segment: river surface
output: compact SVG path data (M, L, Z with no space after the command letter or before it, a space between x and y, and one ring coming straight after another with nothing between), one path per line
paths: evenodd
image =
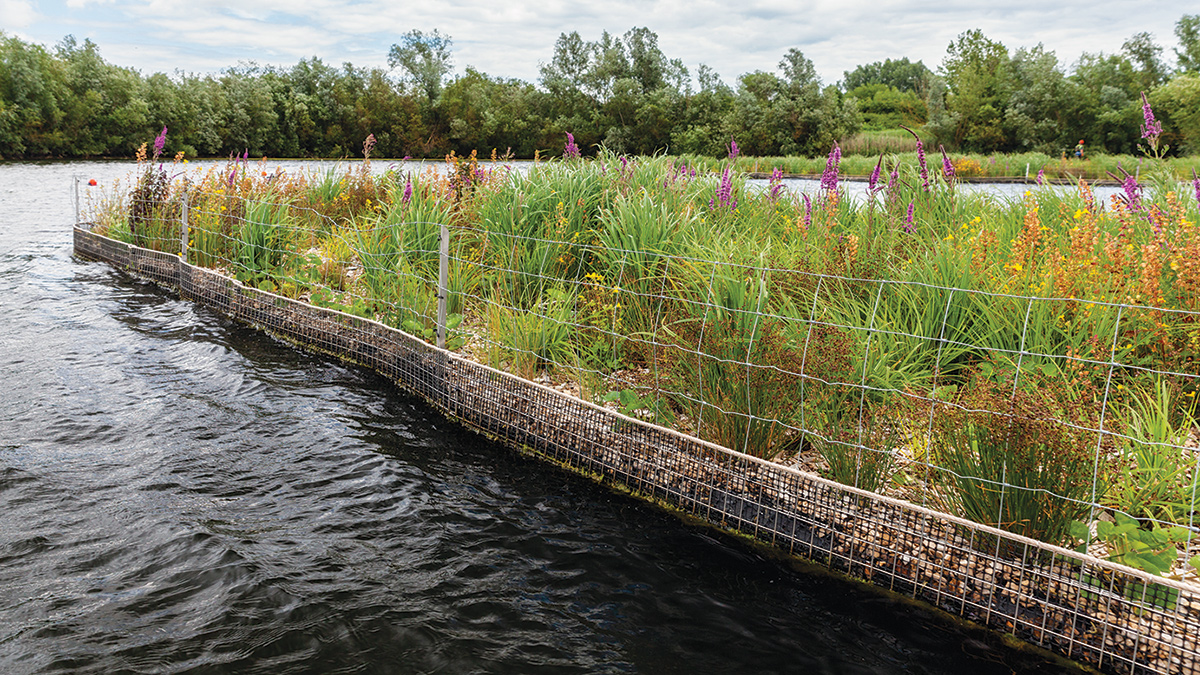
M76 262L70 253L74 176L106 183L130 170L128 163L0 164L0 673L33 673L839 673L1003 674L1065 671L1033 654L1004 647L993 635L964 631L934 613L837 579L797 570L672 515L481 439L369 372L300 352L98 263Z

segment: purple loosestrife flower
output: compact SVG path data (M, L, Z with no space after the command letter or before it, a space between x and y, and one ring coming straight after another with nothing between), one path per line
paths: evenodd
M1156 120L1151 107L1144 92L1142 92L1144 123L1141 128L1141 137L1149 142L1152 148L1157 150L1158 142L1163 130L1162 123Z
M411 178L407 178L405 186L402 196L402 203L406 205L410 203L412 196L412 185Z
M907 213L904 226L903 228L906 233L912 233L915 231L914 220L914 210L915 204L911 200L907 208Z
M167 133L167 126L164 125L159 135L155 138L153 146L154 150L152 160L157 160L162 153L165 145L165 141Z
M811 228L812 216L812 203L810 198L806 193L802 195L805 206L804 223L806 229Z
M922 189L928 191L930 187L927 163L922 141L918 138L916 145L920 175L922 180Z
M1039 168L1038 172L1036 176L1036 184L1040 186L1044 184L1045 179L1044 172L1044 166L1043 168Z
M572 133L569 132L566 134L567 138L567 142L564 149L564 159L577 159L581 157L580 150L576 143Z
M870 195L874 196L878 191L882 189L878 184L880 175L883 156L881 152L876 165L869 178L868 185L868 191Z
M729 147L729 151L728 158L732 160L736 159L740 155L740 150L735 140L731 136L731 142Z
M838 177L841 155L840 146L835 142L827 158L827 162L826 167L822 175L821 186L821 191L833 192L837 190L838 184Z
M838 147L838 143L834 142L833 148L829 150L829 155L826 159L826 168L821 174L821 190L828 192L834 192L838 191L838 171L841 160L841 148Z
M782 181L783 173L781 167L774 167L770 176L768 198L772 201L777 200L783 188Z
M886 188L890 194L898 182L899 172L899 167L898 162L893 168L889 175L889 180Z
M1193 184L1195 192L1195 196L1198 206L1200 206L1200 177L1197 176L1195 169L1193 169Z
M1124 191L1123 199L1129 212L1140 212L1143 210L1141 193L1142 189L1137 180L1136 176L1126 173L1126 177L1122 182L1122 187Z
M916 141L916 148L920 175L922 180L922 190L929 191L930 187L927 163L923 143L918 134L911 129L901 124L900 127L911 134ZM889 188L891 188L893 183L889 181Z
M943 158L943 164L942 169L944 177L948 180L955 178L955 169L943 146L939 144L939 148Z
M737 201L732 198L733 185L732 176L732 166L725 169L722 175L720 183L717 190L715 199L710 200L710 208L727 208L732 211L736 209Z

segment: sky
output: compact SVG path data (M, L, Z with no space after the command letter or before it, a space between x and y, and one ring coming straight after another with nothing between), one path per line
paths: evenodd
M427 32L436 29L452 38L453 73L462 73L468 65L492 76L538 82L540 64L550 61L558 35L575 31L586 41L598 40L603 30L618 36L637 26L655 31L665 56L682 60L694 78L698 64L707 64L732 86L740 75L758 70L774 72L787 49L798 48L812 61L824 84L834 84L858 65L904 56L937 69L950 43L962 32L977 28L1012 51L1041 43L1069 69L1083 52L1118 52L1126 38L1143 30L1153 35L1168 63L1174 64L1174 25L1185 12L1184 3L1137 0L1031 0L1012 2L845 0L744 0L726 3L712 0L590 0L581 3L558 0L363 0L339 2L330 0L70 0L60 1L0 0L0 31L50 48L68 34L96 42L105 61L149 73L215 73L244 62L285 67L314 56L335 67L347 61L359 67L387 67L387 50L412 28Z

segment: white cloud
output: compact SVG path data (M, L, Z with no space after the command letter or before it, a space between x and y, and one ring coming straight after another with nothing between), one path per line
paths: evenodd
M587 4L566 0L446 0L436 3L393 0L69 0L35 6L24 0L0 0L6 31L20 28L22 35L51 45L67 33L96 41L107 59L145 71L212 71L248 60L287 66L312 55L335 65L348 60L361 67L386 66L387 49L410 29L438 30L454 39L453 61L458 73L470 65L491 75L537 82L540 64L552 58L555 39L562 33L578 31L585 40L597 40L603 30L617 36L642 25L655 32L666 56L681 59L693 73L700 62L713 68L732 84L739 75L756 70L774 71L783 54L793 46L812 60L825 83L833 83L858 65L888 58L910 57L936 69L955 36L974 27L1013 50L1042 43L1068 66L1084 51L1118 52L1124 39L1139 31L1152 32L1168 58L1175 43L1172 28L1183 11L1175 1L1143 0L1135 13L1114 0L1063 0L1055 4L1029 0L982 5L964 0L946 0L935 4L906 1L852 0L804 2L769 0L746 0L731 5L710 0L593 0Z
M38 13L30 0L0 0L0 16L4 17L3 25L0 29L7 31L20 30L29 27L38 17Z

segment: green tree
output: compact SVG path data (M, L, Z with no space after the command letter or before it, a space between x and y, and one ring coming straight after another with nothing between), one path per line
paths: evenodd
M419 149L428 136L417 99L397 89L381 69L372 69L367 73L363 89L355 104L355 113L359 124L358 135L365 139L368 134L374 134L377 142L374 154L381 157L400 157L423 154Z
M59 100L63 111L62 128L74 154L85 156L112 155L130 156L138 146L149 138L148 133L154 122L148 119L149 108L145 100L144 81L136 70L109 65L100 56L98 47L88 39L80 44L71 36L66 36L56 48L56 57L62 64L68 96Z
M600 143L604 136L596 124L600 103L599 94L591 79L596 46L582 39L578 32L561 33L555 44L553 59L540 67L540 82L548 94L544 111L546 119L543 136L548 139L556 136L560 138L567 132L573 133L579 146L585 150Z
M847 92L846 96L855 99L863 120L863 129L895 129L901 125L910 126L920 126L927 122L927 102L913 91L902 91L892 86L880 83L863 84Z
M1088 145L1113 153L1130 153L1135 151L1139 135L1138 126L1141 118L1139 81L1133 63L1123 54L1104 55L1084 53L1076 65L1071 80L1079 86L1075 89L1077 118L1080 138L1086 139Z
M904 92L910 92L924 98L928 90L930 77L934 75L921 61L913 62L905 57L898 59L891 59L858 66L854 71L845 71L842 86L843 90L847 92L869 85L883 85Z
M947 106L956 119L955 145L981 151L992 151L1006 148L1011 144L1004 128L1004 112L1009 94L1008 83L1009 54L1003 44L988 39L978 28L961 34L949 46L941 67L949 90Z
M277 147L271 147L277 132L277 118L273 98L266 79L252 69L248 70L230 69L219 80L227 105L221 129L221 150L240 154L244 151L256 156L268 154L277 154Z
M0 157L8 158L60 154L68 151L66 134L60 125L64 115L58 102L68 95L61 66L46 49L39 45L26 44L18 38L0 33Z
M1174 32L1180 43L1180 47L1175 50L1179 70L1185 72L1200 73L1200 14L1185 15L1180 18L1175 27Z
M1020 48L1012 57L1008 70L1011 92L1005 108L1005 122L1017 148L1036 151L1051 155L1056 155L1075 145L1082 130L1077 123L1078 85L1067 79L1059 64L1054 52L1047 52L1040 43L1032 49Z
M541 67L541 82L550 95L546 136L558 145L566 132L573 133L581 149L602 143L614 151L647 154L669 147L672 132L686 108L685 91L690 76L680 60L667 58L658 46L658 35L645 28L633 28L617 39L605 31L596 42L586 42L576 33L562 34L556 43L554 59Z
M441 106L450 126L448 135L452 149L463 155L475 149L485 153L493 148L502 155L510 151L521 157L533 156L541 131L541 119L537 111L539 95L533 85L514 79L493 78L468 66L465 73L446 86L441 99Z
M948 108L947 104L948 92L945 79L935 74L929 80L929 90L925 98L927 114L924 128L926 132L932 135L938 144L945 145L954 145L959 123L959 116Z
M726 128L746 153L752 155L825 154L835 141L858 130L860 121L854 99L844 99L836 86L822 88L811 62L797 49L791 48L778 65L785 77L759 71L742 76Z
M1132 36L1123 43L1122 50L1136 67L1140 88L1144 91L1149 91L1165 82L1167 78L1167 68L1161 59L1163 48L1155 43L1151 34L1147 32L1139 32Z
M697 69L698 91L685 97L678 122L672 131L670 140L672 151L681 154L695 154L711 156L721 156L731 137L726 128L726 120L733 111L734 92L709 65L700 64Z
M198 155L211 156L225 154L233 150L223 147L223 136L229 103L220 82L212 76L187 75L183 77L178 84L178 95L184 110L191 113L174 126L168 140L173 144L178 142L183 150L190 146Z
M429 35L415 29L403 35L400 42L391 46L388 57L388 63L392 68L401 67L408 73L408 79L423 93L431 104L436 100L441 91L444 79L452 70L450 47L452 43L450 36L441 34L436 28Z

